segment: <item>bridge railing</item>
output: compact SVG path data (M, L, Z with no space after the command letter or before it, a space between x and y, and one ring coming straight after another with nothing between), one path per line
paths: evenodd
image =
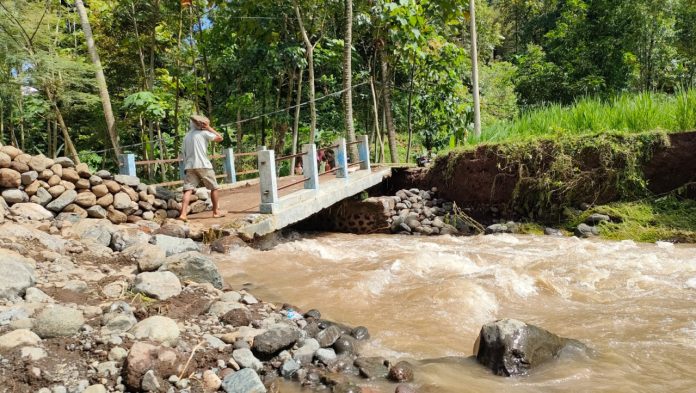
M319 151L314 144L307 144L302 146L302 152L297 154L279 157L275 157L275 152L271 150L263 150L258 152L258 161L261 199L260 212L271 214L277 212L282 206L284 202L289 202L294 199L291 194L284 197L279 197L279 191L303 184L303 190L319 190L319 177L334 173L336 178L349 179L350 167L359 166L360 170L370 170L369 139L367 135L362 135L354 142L347 144L344 138L340 139L337 144L328 147L321 150L334 149L336 167L320 174L317 157ZM303 178L279 187L276 166L277 162L294 159L302 157L303 171ZM348 164L347 148L350 145L358 145L359 162Z

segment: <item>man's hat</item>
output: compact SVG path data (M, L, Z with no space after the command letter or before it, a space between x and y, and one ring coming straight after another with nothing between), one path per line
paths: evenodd
M191 115L190 118L191 120L197 123L200 123L209 122L209 119L205 116L198 114L193 114L195 115Z

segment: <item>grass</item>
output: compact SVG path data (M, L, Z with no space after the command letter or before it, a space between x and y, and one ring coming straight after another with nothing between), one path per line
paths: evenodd
M688 199L682 199L675 196L667 196L661 198L631 202L619 202L592 208L569 220L566 229L571 230L586 219L590 214L597 213L608 215L612 218L612 222L600 224L600 235L605 238L613 240L619 240L630 239L642 242L668 241L675 242L692 243L696 242L696 201Z
M551 104L545 107L525 112L512 121L501 121L484 127L480 138L469 137L469 144L525 141L533 139L598 133L609 131L624 133L634 133L659 130L673 132L696 130L696 89L679 91L674 95L648 92L636 94L622 94L610 99L588 98L579 99L574 105L566 107L556 104Z

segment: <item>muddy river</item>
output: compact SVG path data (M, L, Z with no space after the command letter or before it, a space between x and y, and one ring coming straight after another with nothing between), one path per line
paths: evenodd
M299 235L269 251L243 249L218 260L223 275L234 288L251 282L250 292L266 300L291 303L305 309L318 308L324 317L354 326L361 325L368 327L374 340L361 353L413 361L417 365L414 385L423 392L696 392L696 247L659 243L609 242L547 237L500 235L496 236L420 238L379 235L363 236L339 234ZM560 335L577 339L594 349L594 355L562 358L524 377L508 378L494 376L471 359L474 342L483 323L502 318L514 318L535 324ZM395 385L375 382L363 384L379 392L393 393ZM288 384L281 386L281 392L301 392L298 386Z

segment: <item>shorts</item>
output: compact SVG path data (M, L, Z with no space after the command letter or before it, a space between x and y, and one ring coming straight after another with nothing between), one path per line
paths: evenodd
M183 191L193 190L197 188L202 183L207 189L211 190L215 190L219 188L213 169L203 168L198 168L194 169L186 169L185 174L183 186Z

